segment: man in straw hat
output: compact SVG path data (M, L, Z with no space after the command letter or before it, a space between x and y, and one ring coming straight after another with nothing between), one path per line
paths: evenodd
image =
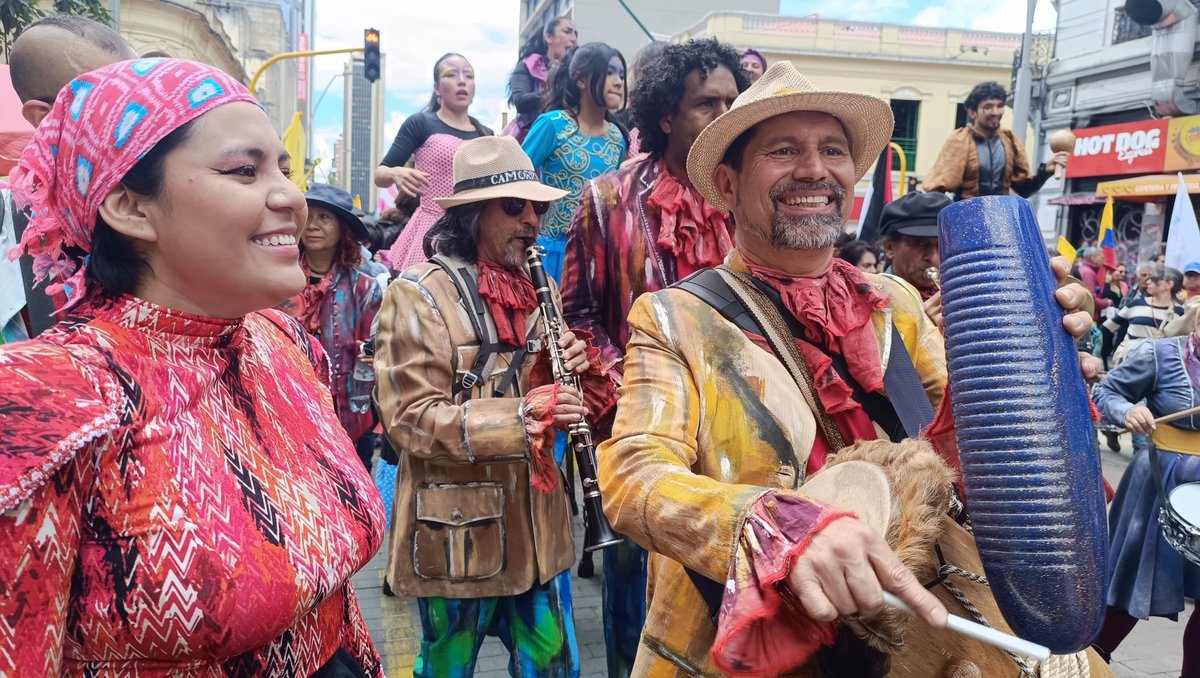
M713 39L666 45L641 73L631 98L645 156L621 170L587 181L568 236L562 280L564 316L572 326L592 332L603 360L619 369L630 330L626 320L633 301L646 292L660 290L699 269L720 264L732 248L731 226L725 213L712 207L687 180L686 157L696 137L750 85L739 65L738 51ZM646 606L646 551L627 538L618 546L604 550L604 624L610 678L627 676L637 652Z
M483 137L464 144L454 155L454 195L437 202L447 211L430 232L437 254L428 262L411 267L389 286L381 309L375 361L379 408L387 433L400 457L387 581L398 594L418 597L424 638L413 672L418 676L471 676L483 636L499 634L521 676L566 677L579 669L567 571L574 558L571 513L553 457L553 428L564 429L585 415L584 399L573 389L552 384L539 353L542 330L535 291L526 271L527 249L536 242L540 216L565 192L541 184L521 146L509 137ZM560 339L566 370L582 375L599 362L569 330Z
M889 104L871 96L819 90L786 62L778 62L699 135L688 157L688 177L710 203L735 217L735 247L723 267L700 272L671 288L640 297L631 310L622 392L611 439L599 448L600 481L607 514L615 528L651 550L649 610L633 675L778 675L805 666L803 675L884 675L900 628L895 614L880 615L885 590L905 601L929 625L944 627L948 613L909 570L913 553L925 558L948 500L951 471L925 441L907 440L931 420L947 383L942 336L924 315L919 294L901 279L865 274L834 256L834 246L851 209L854 187L889 140L893 123ZM880 521L893 497L903 497L898 522ZM1080 334L1091 320L1070 315L1063 326ZM1073 306L1086 292L1073 288L1059 294L1061 303ZM827 470L807 480L835 451L840 453ZM896 526L888 544L879 534L887 525ZM938 675L930 664L912 675Z

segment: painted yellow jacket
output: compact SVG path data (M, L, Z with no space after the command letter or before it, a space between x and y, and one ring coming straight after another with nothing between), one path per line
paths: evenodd
M683 290L669 289L639 297L629 316L631 335L613 435L598 450L599 472L606 513L616 528L650 550L647 618L633 676L720 675L709 660L715 632L706 607L680 563L715 581L726 581L747 512L766 491L799 489L818 425L797 386L776 357L751 342L741 330L700 299ZM910 286L894 277L869 275L868 279L891 298L891 304L875 313L874 325L883 358L894 322L936 409L947 384L944 345L940 333L924 315L919 294ZM736 251L729 262L735 269L746 271Z

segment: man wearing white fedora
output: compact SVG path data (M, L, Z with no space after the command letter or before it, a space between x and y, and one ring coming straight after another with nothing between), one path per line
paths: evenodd
M470 677L484 635L499 635L511 653L514 675L565 678L579 671L567 571L574 558L571 512L553 457L553 428L564 429L586 414L581 393L534 374L542 337L537 299L526 269L526 249L536 242L540 215L565 192L542 184L516 141L507 137L483 137L464 144L454 155L454 195L437 202L447 211L429 232L437 254L428 262L409 267L388 289L381 308L375 361L379 408L387 433L400 458L387 582L398 594L418 597L423 635L415 676ZM599 363L589 356L584 342L567 330L559 341L566 370L581 375Z
M944 348L940 334L925 316L919 294L901 280L861 272L833 255L853 203L854 188L888 142L894 124L888 103L867 95L819 90L788 62L777 62L698 136L687 159L688 178L712 205L733 215L735 248L722 267L699 272L671 288L640 297L632 309L622 391L611 439L599 448L601 490L612 525L651 551L648 612L633 676L753 675L888 676L890 652L900 649L902 625L894 613L881 614L885 590L895 594L937 630L946 625L947 611L910 571L915 556L932 558L930 541L949 502L950 468L917 434L933 417L947 386ZM910 658L894 675L938 676L950 660L970 663L972 657L947 651L925 661ZM1073 308L1086 292L1072 288L1059 293L1060 304ZM1064 328L1079 334L1091 320L1074 314L1064 318Z

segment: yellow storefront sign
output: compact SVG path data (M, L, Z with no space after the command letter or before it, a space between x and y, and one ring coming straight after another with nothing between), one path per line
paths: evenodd
M1165 162L1164 171L1169 172L1200 168L1200 115L1189 116L1169 119L1168 123Z

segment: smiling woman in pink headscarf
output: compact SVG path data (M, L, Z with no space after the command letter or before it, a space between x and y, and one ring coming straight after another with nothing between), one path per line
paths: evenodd
M293 319L271 308L305 287L295 239L307 216L304 196L286 179L290 163L265 114L242 84L210 66L181 60L146 59L120 63L82 75L63 89L14 172L14 190L33 210L19 252L33 255L36 273L70 298L64 320L35 340L0 347L0 648L0 676L111 675L295 676L299 675L378 676L383 672L348 580L381 545L381 502L332 408L326 355Z

